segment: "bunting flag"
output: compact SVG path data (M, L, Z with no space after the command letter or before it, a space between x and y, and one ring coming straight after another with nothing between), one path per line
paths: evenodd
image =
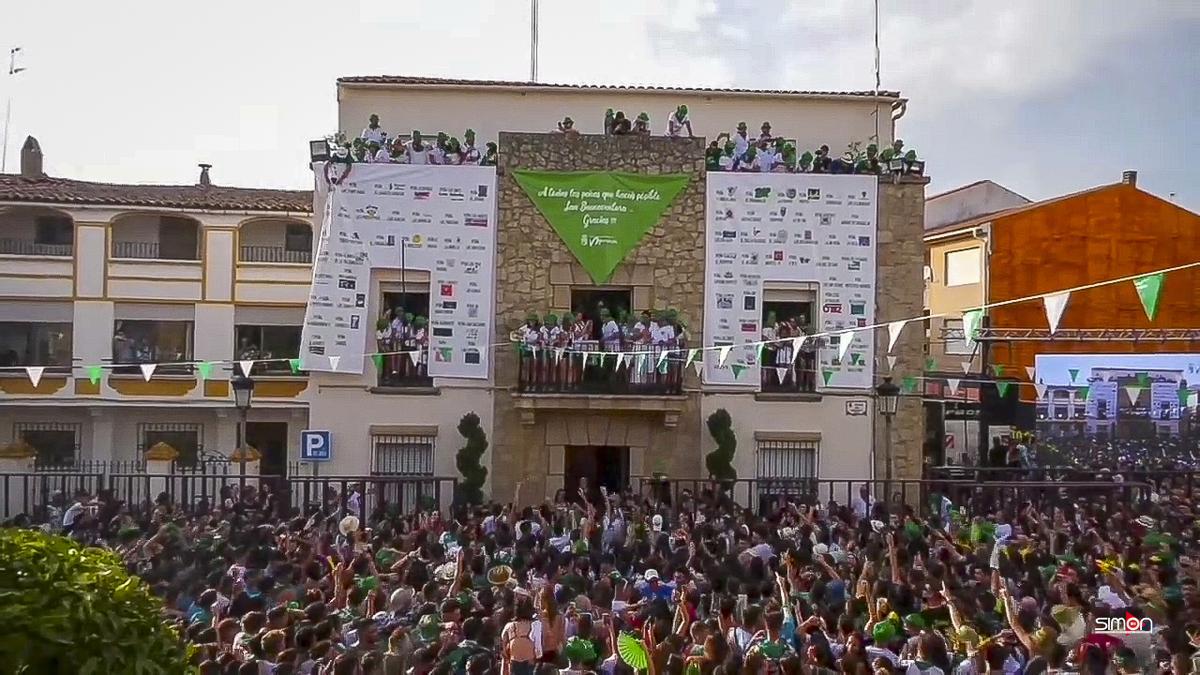
M617 361L616 368L618 370L625 365L628 358L631 358L629 354L623 353L618 353L617 357Z
M917 378L914 376L904 376L902 379L902 389L907 393L911 393L915 392L917 383Z
M27 366L25 369L27 375L35 390L39 385L45 370L45 367L41 366Z
M407 352L407 353L413 366L418 366L420 359L420 352L417 350ZM536 354L536 348L535 351Z
M139 365L144 381L150 382L158 364L153 363L145 363Z
M565 349L560 347L554 350L555 358L555 364L557 365L561 362Z
M211 362L199 362L197 365L197 369L200 375L201 381L210 380L214 364Z
M823 381L825 386L829 386L831 378L832 378L833 372L832 370L824 369L822 372Z
M660 372L665 372L665 368L667 360L671 350L661 350L657 363L657 367Z
M787 374L787 368L780 367L776 367L775 370L779 384L783 384Z
M1090 386L1083 386L1077 393L1077 398L1081 398L1082 400L1087 401L1090 397Z
M1047 392L1048 386L1044 384L1038 383L1034 384L1037 395L1037 400L1044 400Z
M695 361L699 351L698 349L689 349L686 360L685 367L689 366Z
M1179 404L1180 407L1183 408L1187 407L1188 403L1189 391L1185 388L1181 387L1177 392Z
M382 372L383 370L383 355L377 353L371 355L376 370Z
M647 355L643 353L636 356L636 369L639 371L646 371L646 363Z
M1164 273L1156 273L1132 280L1146 315L1149 320L1153 322L1157 314L1161 292L1164 280Z
M792 362L794 363L801 351L803 344L806 339L806 336L800 336L792 338Z
M838 357L839 363L844 362L847 353L853 341L855 335L853 331L846 331L839 334L839 338Z
M999 395L1002 398L1006 398L1008 392L1011 384L1009 381L1002 381L997 382L996 384Z
M701 377L703 369L703 361L699 360L695 360L692 364L696 373L697 377Z
M250 376L255 361L251 360L241 360L237 362L243 376L248 377Z
M959 362L964 374L969 374L971 370L972 362L968 360L968 361Z
M1005 371L1005 367L1001 364L996 364L992 366L994 375L998 378L1002 377Z
M1124 390L1128 397L1131 406L1135 406L1142 390L1142 387L1136 385L1124 386Z
M925 363L925 370L930 371L934 370L935 362L932 357L927 357Z
M102 376L102 366L87 366L87 372L89 380L92 385L96 385L99 383Z
M1139 372L1136 377L1138 384L1144 387L1148 387L1150 384L1150 379L1148 373L1144 372Z
M1051 336L1057 331L1060 321L1070 296L1070 291L1042 296L1043 303Z
M892 353L895 345L907 320L901 320L888 323L887 328L889 336L888 349L888 354Z
M755 363L762 364L763 362L763 355L765 348L765 342L759 342L756 347L755 358Z
M1036 372L1035 367L1031 366L1025 366L1025 370L1030 381L1034 381Z
M730 367L734 375L735 379L739 379L742 372L746 370L746 367L739 364L732 364Z
M723 367L727 359L732 348L731 345L720 346L719 350L718 367Z
M340 362L340 356L329 356L328 359L329 359L330 367L332 370L336 371L337 367Z
M657 373L665 375L668 371L669 367L669 363L664 359L660 359L657 368Z
M897 357L892 355L888 355L887 358L888 368L889 372L894 371L894 367L897 361Z
M1077 369L1071 368L1073 369L1068 369L1069 375L1073 384L1075 382L1080 371Z
M288 359L288 364L290 369L293 374L298 374L300 370L300 366L301 362L297 357L292 359Z
M952 395L957 392L960 382L960 378L948 378L947 381L949 392Z
M964 337L965 342L974 342L977 338L982 316L982 310L972 310L963 313L962 318Z

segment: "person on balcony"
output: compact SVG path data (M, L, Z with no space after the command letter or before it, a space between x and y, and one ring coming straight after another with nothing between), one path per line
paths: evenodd
M472 129L468 128L465 132L462 147L462 159L461 163L464 165L480 165L482 160L482 154L476 146L476 134Z
M760 128L760 132L759 141L765 141L773 144L776 139L772 134L772 127L769 121L764 121Z
M607 352L619 352L621 349L622 338L621 329L617 321L607 308L601 308L599 313L601 324L601 338L603 350Z
M753 162L753 170L762 173L768 173L773 171L779 160L769 140L765 139L761 139L758 143Z
M723 138L734 143L734 157L739 163L745 161L746 155L752 143L748 137L748 125L743 121L738 123L735 134L731 136L726 132L722 132L717 139L719 141Z
M633 134L638 135L649 136L651 132L650 127L650 120L649 115L645 112L641 112L634 121Z
M567 138L577 138L581 133L575 128L573 119L569 115L557 124L557 131Z
M412 132L411 139L405 149L405 155L406 163L417 165L425 165L431 163L431 149L429 145L424 142L420 131L416 130Z
M763 386L773 385L772 378L776 377L774 370L778 363L777 359L779 346L776 341L779 336L777 317L775 311L769 311L762 325L760 337L764 344L761 353L760 372Z
M429 342L428 333L426 329L427 323L426 317L422 316L417 316L413 321L411 338L414 348L418 350L418 377L425 377L427 374L427 358Z
M679 138L683 137L683 131L686 130L688 139L694 137L691 123L688 114L688 107L685 105L679 105L676 110L668 119L668 123L667 136L673 138Z
M631 133L632 129L631 121L626 117L624 111L617 111L613 120L612 135L627 135Z
M463 159L461 147L458 139L452 137L447 141L442 160L442 164L454 166L458 166L463 164Z
M430 164L441 165L447 163L447 157L449 137L445 132L438 132L434 145L430 150Z
M368 126L364 128L359 138L367 142L375 141L378 144L382 145L387 134L380 125L380 119L378 114L370 114L368 122Z
M390 155L386 148L380 142L372 140L367 142L367 163L390 163Z

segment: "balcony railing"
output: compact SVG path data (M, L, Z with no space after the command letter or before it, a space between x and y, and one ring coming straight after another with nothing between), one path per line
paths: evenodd
M162 360L152 358L141 361L136 359L130 360L113 359L112 373L120 375L143 375L139 364L146 363L156 363L157 365L154 371L154 375L190 375L195 371L194 363L190 362L191 356L189 355L180 359L180 363L163 362Z
M761 392L766 393L812 393L816 391L816 350L801 350L800 354L793 360L793 353L790 347L781 345L775 350L764 350L761 372Z
M259 246L246 245L240 246L239 257L239 262L282 263L309 264L313 261L311 250L296 250L273 246Z
M61 257L69 257L73 255L73 244L46 244L24 239L1 238L0 243L0 254L11 255L50 256Z
M681 395L686 349L645 345L630 347L622 363L617 363L617 353L607 352L601 362L595 357L586 358L582 353L564 353L560 359L553 349L540 348L535 351L524 347L519 357L518 390L523 393L559 393L570 394ZM657 366L663 350L671 351L663 369Z
M194 252L185 256L181 256L169 251L167 257L163 256L160 242L126 241L114 241L112 254L114 258L161 260L199 260L198 254Z
M389 388L429 388L433 386L432 379L428 374L427 361L429 352L425 350L420 355L415 365L408 353L396 354L388 354L381 357L378 373L378 386ZM404 346L385 346L381 346L381 351L398 351L411 348Z

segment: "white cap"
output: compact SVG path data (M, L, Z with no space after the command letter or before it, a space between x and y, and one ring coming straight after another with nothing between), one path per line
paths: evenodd
M654 532L661 532L663 528L663 518L661 514L655 514L652 519L652 528Z
M656 580L660 579L658 572L654 569L648 569L644 572L643 577L647 582L652 580ZM661 516L656 516L657 519Z

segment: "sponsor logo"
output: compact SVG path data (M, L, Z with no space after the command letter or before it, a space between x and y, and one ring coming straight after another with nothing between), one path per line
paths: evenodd
M832 226L832 214L818 214L818 221L819 226Z
M433 327L432 334L434 337L447 338L453 337L454 333L453 328L449 327Z
M741 332L746 333L758 333L758 325L757 321L741 321L740 328Z
M355 294L355 308L362 308L366 306L366 295L361 293Z
M467 318L478 318L479 312L479 304L467 304Z
M757 301L757 296L755 295L748 294L743 296L743 309L747 311L753 311L756 309Z
M444 310L457 310L457 301L440 301L440 307Z
M754 190L754 199L765 199L769 197L771 192L771 187L756 187Z
M871 244L871 240L870 236L859 236L857 239L857 245L860 246L869 247Z
M375 220L379 220L379 208L374 205L368 205L362 208L363 219Z
M360 325L360 316L356 314L350 316L350 320L349 327L352 329L358 329Z
M865 303L857 302L859 303L851 302L850 305L850 315L865 315Z
M794 188L788 188L786 191L786 195L788 199L794 199L797 194L797 190Z
M446 347L436 349L434 353L435 357L435 361L445 363L452 362L452 348Z
M481 268L481 262L477 261L464 261L462 265L463 274L478 274Z
M352 290L356 289L356 280L352 278L339 278L338 283L338 288L344 290Z
M1140 633L1154 633L1154 628L1152 620L1148 618L1138 618L1127 612L1124 617L1096 617L1097 632L1102 633L1130 635Z
M415 200L428 200L431 196L431 190L427 189L422 189L420 190L415 190L413 194Z
M599 235L589 236L585 234L581 236L581 245L585 247L596 247L601 246L614 245L618 243L616 239L613 237L605 235Z
M483 198L487 198L489 191L489 185L478 185L475 191L476 196Z
M821 192L819 188L807 188L807 199L811 201L812 200L819 200L821 197Z
M862 266L861 261L857 260L848 260L846 268L849 271L860 271Z
M774 250L772 254L772 260L779 262L783 261L785 257L784 250Z
M482 227L486 228L488 225L488 219L486 215L478 215L468 214L464 216L464 225L472 227Z
M449 283L442 283L439 287L439 293L441 297L453 297L454 293L454 288L453 284Z
M716 297L716 307L719 309L728 310L732 309L733 301L733 295L729 294L718 294Z
M825 303L822 307L822 312L830 314L843 314L843 308L840 303Z
M477 365L481 363L481 355L479 351L475 349L468 349L464 351L464 363L467 364Z

